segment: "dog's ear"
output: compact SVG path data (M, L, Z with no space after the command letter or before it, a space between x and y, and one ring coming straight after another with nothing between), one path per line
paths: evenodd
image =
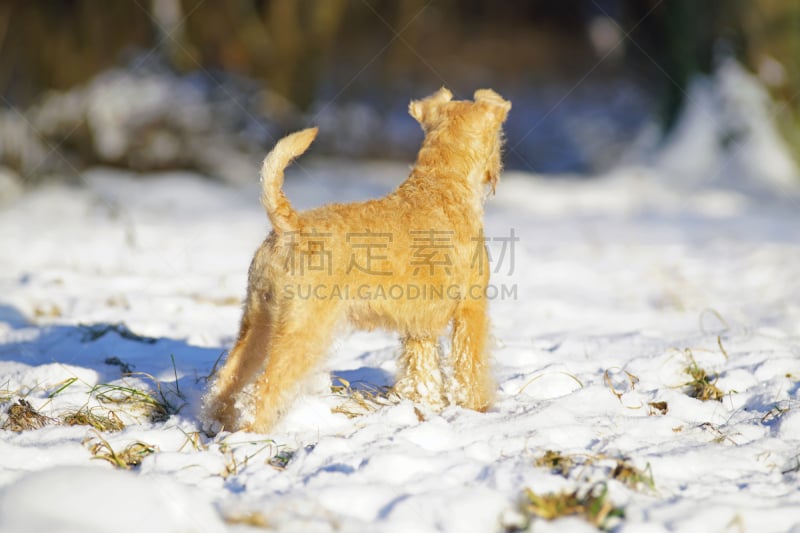
M425 110L425 106L424 101L416 100L410 102L408 110L410 115L419 123L422 124L424 123Z
M501 97L498 93L491 89L479 89L475 91L473 96L475 101L489 101L499 103L509 103Z
M474 92L474 99L476 103L485 106L490 112L496 116L501 123L505 121L507 115L511 108L511 103L503 98L497 93L490 89L481 89Z
M444 103L448 102L452 100L453 96L452 92L443 86L436 92L425 99L430 100L439 103Z
M499 176L502 171L501 150L500 143L499 143L492 152L487 162L487 167L485 173L485 182L491 186L492 194L495 195L496 186L499 180Z
M436 92L421 100L412 101L409 105L409 114L423 126L430 120L435 108L439 105L448 102L452 99L453 95L447 88L443 87Z
M500 126L506 119L511 107L511 103L503 98L496 92L490 89L481 89L474 92L474 97L475 103L496 120L498 129L497 140L488 159L484 177L485 183L491 185L493 195L502 169L501 153L503 140Z

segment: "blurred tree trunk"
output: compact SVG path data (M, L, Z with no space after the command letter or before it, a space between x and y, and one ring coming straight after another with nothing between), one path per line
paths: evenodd
M271 78L272 88L302 108L306 108L314 99L317 88L320 62L332 45L347 5L345 0L307 0L301 3L294 0L271 0L265 7L265 22L268 33L271 38Z
M712 57L716 28L716 1L670 0L664 3L663 23L664 27L665 55L662 65L669 79L665 87L665 94L661 108L664 127L667 131L673 127L684 104L689 83L696 74L709 74L712 67ZM728 0L729 8L734 10L739 2Z
M262 2L231 2L224 0L185 0L183 10L190 14L187 23L188 40L199 53L196 63L218 67L264 80L269 88L301 108L307 107L314 99L318 85L319 66L331 49L348 5L348 0L270 0Z
M650 29L654 29L655 38L649 40L649 51L669 78L662 101L662 123L666 132L673 127L683 106L691 78L698 74L710 74L715 66L715 61L731 54L748 67L769 90L776 106L774 118L796 155L800 155L800 64L800 0L665 0L656 11ZM653 6L643 6L635 0L630 0L629 6L634 18L645 14L641 11ZM640 36L647 43L647 36Z
M188 39L185 25L186 16L180 0L151 0L151 11L158 39L154 46L161 46L166 52L165 54L171 64L181 71L193 70L201 67L197 58L197 52Z
M98 9L99 4L94 0L74 0L70 2L33 2L25 0L0 0L0 91L10 101L21 106L28 105L41 90L50 88L66 89L87 80L100 71L115 65L121 52L131 47L147 48L153 40L152 24L147 12L134 2L115 2L113 9Z
M383 70L384 83L389 86L393 80L390 80L398 73L406 73L410 71L412 66L419 61L415 50L419 43L422 25L412 23L415 17L426 8L426 0L397 0L394 16L384 18L392 27L392 32L399 32L398 36L392 43L387 55Z
M752 0L740 14L740 21L744 42L743 59L769 89L777 107L774 115L782 132L792 147L796 156L800 156L800 0Z

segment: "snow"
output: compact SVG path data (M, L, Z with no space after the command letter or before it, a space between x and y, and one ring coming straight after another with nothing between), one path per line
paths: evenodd
M247 530L247 526L221 523L258 512L272 528L289 531L493 531L512 515L524 487L543 492L580 487L581 479L565 479L533 464L546 450L627 458L652 471L656 492L611 483L611 496L627 510L621 529L690 530L733 522L780 531L800 526L798 382L800 359L800 213L787 198L755 199L731 188L701 186L690 201L652 169L632 167L592 181L544 180L510 172L487 207L487 236L505 238L513 227L517 237L514 262L499 265L492 284L516 287L516 298L493 300L494 358L500 393L495 408L483 415L451 406L439 414L404 401L352 419L330 411L344 400L330 393L330 374L381 385L393 382L396 339L390 334L358 332L337 340L328 363L272 435L225 434L190 444L190 436L201 429L196 410L207 373L234 337L249 256L268 229L255 185L238 190L185 175L152 176L144 184L118 172L99 170L86 175L86 187L52 185L27 192L0 212L2 255L0 346L2 389L10 391L5 406L23 395L44 415L54 417L89 401L91 388L106 383L154 389L146 376L121 377L120 367L104 363L112 356L155 378L168 393L180 389L185 407L166 421L153 423L134 413L119 412L129 425L120 432L102 434L116 451L138 440L158 447L132 472L117 472L104 462L92 460L88 448L99 434L84 426L51 426L18 434L5 431L0 441L1 531L95 531L134 512L154 532L204 530ZM382 193L403 177L403 167L310 162L287 181L289 195L301 206ZM683 393L688 350L728 394L721 402L701 402ZM86 325L123 322L132 333L158 339L149 344L112 330L93 340ZM292 452L283 471L268 463L280 452ZM666 401L668 413L652 415L647 402ZM502 240L489 242L495 259L500 258ZM372 175L370 183L349 181L348 175ZM571 517L563 527L584 526ZM71 377L76 383L53 395Z
M163 476L140 476L88 466L60 466L29 475L11 487L7 487L0 496L0 526L5 531L13 531L21 533L45 531L56 533L99 533L109 531L109 524L113 524L112 530L124 533L146 531L195 532L222 532L226 529L211 505L198 491L190 489ZM80 494L76 499L76 487L80 487Z
M674 178L675 146L664 160L622 167L593 179L549 179L508 171L487 205L486 232L495 268L491 284L510 291L492 301L494 371L498 381L497 404L485 415L451 406L440 413L400 400L353 418L331 411L346 400L331 391L332 376L379 386L393 383L397 339L392 334L356 332L336 340L326 364L271 434L223 433L212 438L203 435L197 409L210 369L235 338L250 256L269 228L258 200L257 182L236 189L184 173L136 177L104 168L85 173L82 186L53 184L18 193L0 211L0 424L17 398L25 398L43 415L56 418L84 406L103 414L112 409L127 426L119 432L99 432L87 426L52 425L22 433L0 430L0 532L175 531L413 531L484 532L527 526L517 507L525 487L542 494L606 483L611 501L625 510L619 531L800 530L800 194L782 178L763 182L753 194L753 159L738 180ZM287 194L300 208L381 195L404 179L404 165L312 159L302 159L286 179ZM133 407L103 403L97 393L102 384L161 393L181 410L155 422ZM116 452L137 441L155 449L130 471L121 471L89 452L104 441ZM693 359L725 394L722 401L701 401L686 395L686 367ZM610 476L609 463L621 458L652 474L653 486L633 488ZM548 449L597 462L578 467L566 478L535 463ZM535 531L595 529L575 516L550 523L534 518ZM512 230L516 238L513 263L503 251ZM723 155L695 161L706 170ZM666 402L665 414L649 404ZM123 362L135 373L123 377Z
M677 181L695 180L724 182L741 181L757 176L758 181L777 187L791 187L797 183L798 167L774 125L774 116L781 110L772 108L769 94L763 86L736 61L729 59L722 63L711 78L696 78L686 93L686 108L669 138L657 155L658 165Z

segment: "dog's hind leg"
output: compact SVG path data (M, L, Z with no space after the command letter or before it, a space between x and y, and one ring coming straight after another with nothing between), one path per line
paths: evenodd
M226 362L219 371L216 380L209 393L204 399L204 416L211 421L219 422L225 429L232 430L238 429L235 402L238 394L250 382L263 363L269 350L270 338L272 331L272 323L269 310L265 308L251 305L244 313L237 342L229 354Z
M435 409L442 409L445 405L443 394L443 382L440 361L440 352L437 338L432 336L418 337L408 336L403 339L403 351L400 358L400 375L394 387L395 392L406 398L423 403Z
M452 350L450 361L454 370L450 393L453 401L461 406L480 411L485 411L491 406L495 391L495 384L490 371L489 356L487 345L489 325L487 311L487 303L486 298L462 300L454 313L452 339Z
M301 381L317 367L320 360L328 348L333 331L338 322L338 312L324 301L309 301L304 301L302 319L296 318L282 320L276 323L270 346L264 373L257 378L255 396L255 417L252 424L246 429L261 433L269 432L288 406L291 399L297 394ZM293 314L290 310L287 315Z

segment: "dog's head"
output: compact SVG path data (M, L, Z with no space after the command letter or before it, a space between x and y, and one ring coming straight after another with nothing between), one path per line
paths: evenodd
M485 183L491 185L493 195L502 169L502 148L503 140L502 125L505 121L511 108L511 103L503 98L497 93L490 89L481 89L474 92L475 105L482 114L489 118L489 134L491 147L485 172Z
M512 104L490 89L481 89L474 92L474 101L454 101L452 93L444 87L431 95L421 100L412 101L409 106L409 114L419 122L426 135L440 129L452 130L454 137L472 150L479 161L485 161L484 184L491 185L493 193L502 168L501 157L503 139L502 128Z

